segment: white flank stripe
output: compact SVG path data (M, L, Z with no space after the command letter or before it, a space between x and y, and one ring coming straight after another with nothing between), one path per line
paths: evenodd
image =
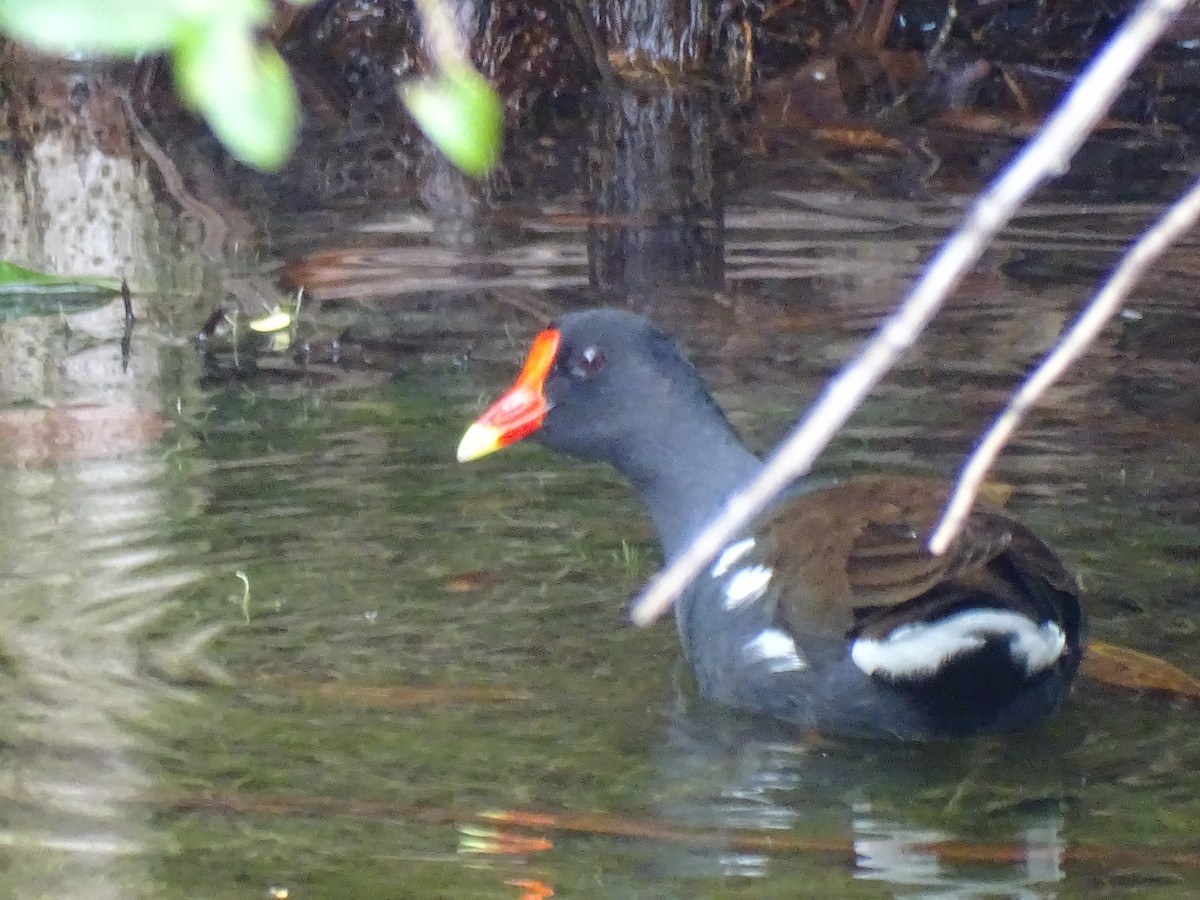
M879 673L897 678L930 676L956 657L981 648L988 638L1008 638L1010 654L1015 662L1023 666L1028 676L1049 667L1061 656L1065 646L1065 635L1059 626L1052 622L1037 624L1024 615L1005 610L984 609L965 611L940 621L899 626L882 639L860 638L852 643L851 659L867 675Z
M725 610L731 610L762 595L773 574L772 568L759 565L744 568L733 573L725 587L725 599L724 606Z
M710 570L712 577L721 577L743 556L756 545L755 538L747 537L728 546L724 549Z
M793 640L783 632L774 628L767 628L743 645L742 653L749 662L765 662L768 670L774 673L789 671L798 671L807 668L807 663L799 654Z

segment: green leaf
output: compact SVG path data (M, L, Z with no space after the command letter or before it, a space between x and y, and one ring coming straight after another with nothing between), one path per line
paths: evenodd
M186 23L186 11L183 2L147 2L143 0L0 0L0 30L32 46L51 52L68 53L79 51L131 55L139 52L163 49L172 43Z
M456 165L468 174L482 176L494 165L500 151L502 111L500 101L487 81L473 69L465 66L445 70L437 76L410 84L402 90L401 97L417 124L430 140Z
M298 102L285 64L274 48L257 42L254 30L270 21L270 0L0 0L0 29L33 46L57 53L87 52L126 56L169 49L173 50L177 82L186 101L201 113L228 149L243 162L265 169L278 168L290 153L298 117Z
M0 294L15 294L32 295L69 293L79 295L102 295L106 297L116 293L120 290L120 280L116 279L87 276L77 277L57 276L22 267L8 261L0 260Z
M51 275L22 267L7 261L0 260L0 323L33 316L57 315L97 308L109 302L112 296L119 292L119 280L94 277L66 277Z
M188 32L211 27L216 23L238 27L248 32L269 22L271 9L267 0L144 0L0 0L0 30L41 49L59 53L86 52L128 56L165 49L186 37Z
M236 22L215 21L188 31L175 47L174 69L180 92L186 101L203 115L217 136L235 157L248 164L264 170L278 169L291 153L298 119L298 104L295 90L285 63L272 46L258 43L251 33Z

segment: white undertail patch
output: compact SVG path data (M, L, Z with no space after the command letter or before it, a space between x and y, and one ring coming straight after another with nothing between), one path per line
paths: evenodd
M799 671L807 668L807 662L801 657L793 640L781 630L774 628L767 628L743 645L742 652L747 661L753 663L765 663L768 670L773 673L780 673L790 671Z
M729 611L761 596L769 583L774 571L766 566L757 565L743 568L738 570L731 575L725 586L725 595L724 608Z
M721 577L743 556L753 548L756 542L754 538L747 537L728 546L723 550L710 570L711 577Z
M851 659L867 675L881 674L896 678L917 678L930 676L957 657L981 648L989 638L1007 638L1012 659L1030 675L1049 667L1062 655L1066 645L1066 635L1056 623L1047 621L1039 625L1024 615L1007 610L979 609L965 611L935 622L902 625L881 639L859 638L851 645Z

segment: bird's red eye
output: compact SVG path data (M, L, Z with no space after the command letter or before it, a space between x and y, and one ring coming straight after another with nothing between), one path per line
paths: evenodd
M602 350L595 346L588 346L574 355L571 361L571 371L574 376L584 379L594 378L604 367L606 363L606 357Z

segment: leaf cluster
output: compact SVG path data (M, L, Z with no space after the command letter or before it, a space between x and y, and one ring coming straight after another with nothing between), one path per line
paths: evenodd
M154 53L168 53L179 94L188 105L202 115L228 150L243 163L268 171L278 169L290 156L296 135L300 111L295 87L280 52L258 34L269 23L272 11L268 0L1 0L0 31L38 49L62 55L85 54L130 57ZM431 140L467 173L483 174L496 158L500 137L500 104L490 86L469 66L457 65L405 91L411 111ZM311 0L288 0L301 6Z

